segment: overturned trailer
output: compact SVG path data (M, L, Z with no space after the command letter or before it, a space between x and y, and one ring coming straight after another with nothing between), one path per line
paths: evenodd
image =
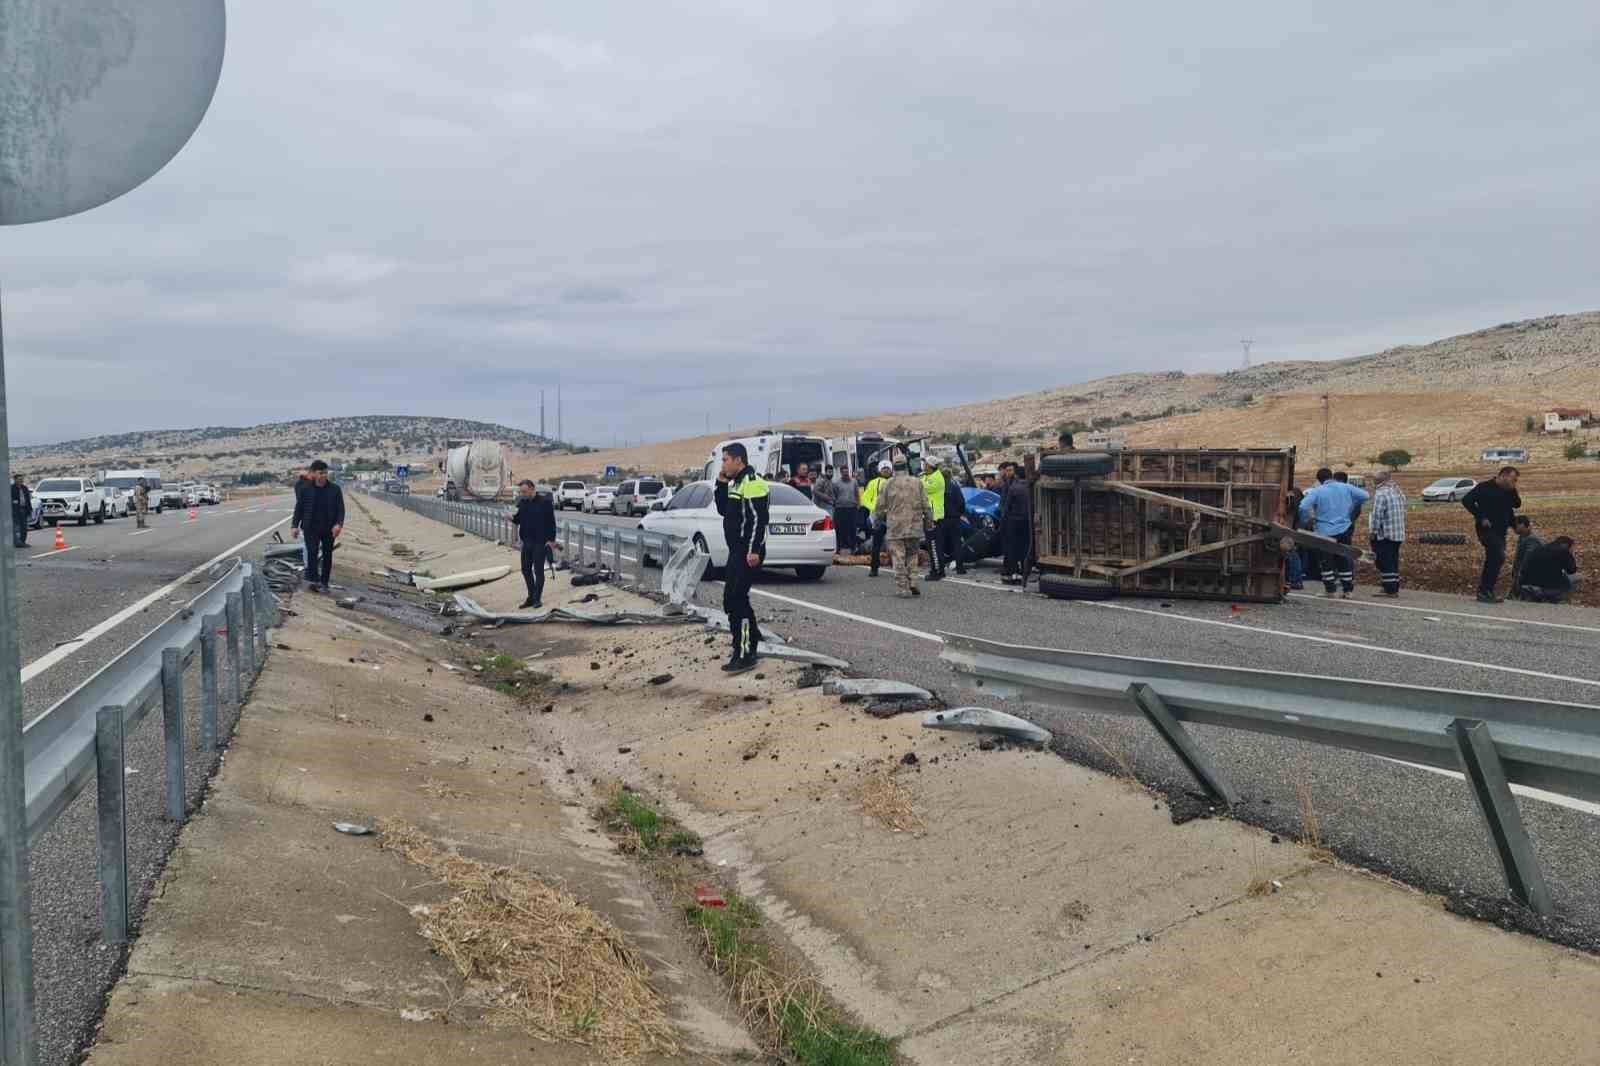
M1360 550L1294 528L1286 507L1294 478L1295 450L1287 449L1142 449L1115 453L1066 451L1042 456L1034 486L1035 559L1041 572L1040 591L1063 598L1100 598L1123 595L1277 603L1285 594L1284 556L1297 545L1356 559Z

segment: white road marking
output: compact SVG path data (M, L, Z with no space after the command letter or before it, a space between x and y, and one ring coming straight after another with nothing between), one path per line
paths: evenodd
M1207 625L1238 630L1255 635L1265 635L1332 645L1436 662L1600 688L1600 680L1574 677L1405 650L1263 627L1251 626L1097 601L1079 601L1089 606L1149 615L1183 623Z
M39 559L61 554L79 549L82 545L75 545L64 548L50 551L30 556L31 559Z
M25 683L82 649L85 645L112 630L135 614L168 595L195 575L203 572L213 565L237 553L266 536L286 520L279 519L259 532L194 568L174 581L135 602L73 639L69 645L60 647L24 666L21 672L21 681Z
M933 634L837 609L759 589L752 589L752 594L802 607L819 612L860 622L916 638L940 644L944 643L943 638Z
M156 530L152 528L146 528L127 535L132 536L137 536L155 532Z
M1298 593L1289 593L1291 598L1315 602L1351 606L1371 607L1420 613L1426 616L1443 615L1484 621L1501 622L1516 625L1527 625L1600 634L1600 627L1562 623L1461 611L1413 607L1379 601L1345 600L1328 601L1323 597ZM1429 618L1434 622L1439 618Z

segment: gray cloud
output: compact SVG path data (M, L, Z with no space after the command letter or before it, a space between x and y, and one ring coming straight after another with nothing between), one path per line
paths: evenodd
M538 389L562 385L567 434L582 440L673 436L722 425L912 408L1036 389L1132 368L1232 367L1247 335L1258 359L1339 357L1513 319L1592 306L1596 138L1593 5L1559 0L1532 14L1497 6L1243 4L1219 11L1190 5L976 5L948 0L862 0L783 5L727 0L636 5L566 0L535 6L465 0L448 21L420 3L235 4L221 90L198 136L165 172L121 201L74 219L7 231L5 318L13 439L22 444L99 431L394 410L487 417L537 429Z

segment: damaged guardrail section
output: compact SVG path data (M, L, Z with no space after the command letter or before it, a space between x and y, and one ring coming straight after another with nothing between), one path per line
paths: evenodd
M128 936L128 885L125 796L124 740L155 707L161 707L166 749L167 815L180 823L186 815L184 683L186 672L197 657L200 662L201 750L219 748L218 710L223 699L235 710L264 662L267 649L266 630L278 624L278 605L258 569L236 559L213 570L213 584L77 688L25 726L23 736L27 837L31 846L92 781L96 786L98 871L101 884L103 938L107 944L123 944ZM7 962L0 976L7 997L21 993L31 1005L33 984L31 953L21 952L20 966ZM27 915L0 914L0 938L20 937L27 943Z
M1457 691L1003 644L968 636L947 634L942 659L952 666L962 686L992 695L1096 713L1141 717L1148 721L1205 790L1221 802L1234 803L1238 796L1185 726L1195 724L1281 736L1463 773L1484 818L1512 895L1523 904L1546 916L1554 910L1510 785L1514 784L1600 802L1600 707Z

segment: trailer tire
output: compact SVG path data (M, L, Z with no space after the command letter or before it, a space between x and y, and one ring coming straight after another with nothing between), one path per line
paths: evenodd
M1115 469L1117 459L1108 453L1100 452L1062 452L1043 456L1038 463L1042 475L1053 477L1100 477L1109 474Z
M1467 541L1466 535L1462 533L1440 532L1421 532L1417 538L1418 542L1423 544L1446 545L1465 545Z
M1119 590L1115 584L1101 579L1079 578L1054 574L1041 574L1038 580L1040 592L1053 599L1074 600L1103 600L1117 597Z

